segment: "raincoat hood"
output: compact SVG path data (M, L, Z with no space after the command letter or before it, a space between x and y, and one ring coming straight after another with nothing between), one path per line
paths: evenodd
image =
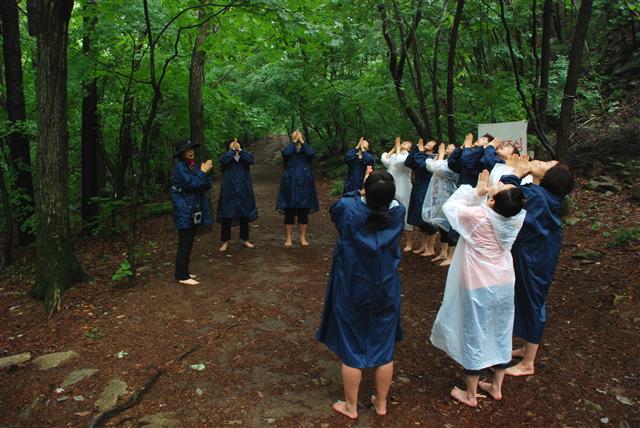
M505 251L510 251L512 246L515 241L522 226L527 212L523 209L517 214L509 218L502 216L486 205L482 205L482 207L488 215L496 240Z

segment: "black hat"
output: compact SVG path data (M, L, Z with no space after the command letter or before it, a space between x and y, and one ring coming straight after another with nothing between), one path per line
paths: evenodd
M174 157L180 157L182 153L186 150L190 148L196 148L200 146L200 144L194 143L191 140L187 139L179 139L175 144L175 152Z

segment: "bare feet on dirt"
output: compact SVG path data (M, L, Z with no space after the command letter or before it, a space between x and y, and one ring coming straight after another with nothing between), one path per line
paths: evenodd
M523 347L520 348L512 350L512 358L524 358L524 354L525 352Z
M387 414L386 403L382 404L378 403L377 399L375 395L371 395L371 402L377 415L380 416L384 416Z
M512 376L529 376L534 374L534 367L527 365L521 362L517 364L506 369L506 374Z
M348 410L346 402L340 401L336 401L332 406L333 409L337 412L347 417L352 420L356 420L358 417L357 409Z
M460 389L455 386L451 391L451 396L457 400L471 407L477 407L477 401L475 397L470 397L467 392Z
M242 244L245 248L252 249L256 246L249 241L243 241Z
M493 398L496 400L501 400L502 398L502 394L500 390L491 383L480 381L478 385L480 389L481 389L486 392Z
M190 279L183 280L179 280L178 282L183 285L198 285L199 283L199 282L192 278L188 278Z
M224 252L227 251L228 245L228 241L226 242L222 242L224 243L220 246L219 250L220 252Z

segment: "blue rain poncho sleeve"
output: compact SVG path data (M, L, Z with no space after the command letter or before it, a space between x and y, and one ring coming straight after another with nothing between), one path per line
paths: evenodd
M250 171L250 167L254 162L254 155L244 149L237 152L229 150L220 157L219 161L222 168L222 176L218 203L217 216L217 221L221 223L223 219L232 219L236 221L243 218L253 221L258 218L258 214Z
M374 156L367 152L363 152L361 158L358 157L356 148L351 148L344 157L344 162L348 165L348 169L343 188L343 194L345 194L356 190L360 190L363 186L367 166L374 165L375 161Z
M202 225L212 225L212 221L211 208L204 192L211 189L211 180L210 176L201 171L199 165L195 164L191 170L185 161L179 161L174 167L172 171L172 188L171 192L173 213L174 222L177 229L182 230L194 227L193 218L194 211L202 211Z

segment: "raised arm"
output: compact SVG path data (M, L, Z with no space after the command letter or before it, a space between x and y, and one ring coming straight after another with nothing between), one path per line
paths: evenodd
M172 176L173 185L188 191L194 191L200 189L205 190L211 186L211 178L204 172L198 168L192 173L184 162L179 162L174 168ZM210 164L211 161L206 161Z

